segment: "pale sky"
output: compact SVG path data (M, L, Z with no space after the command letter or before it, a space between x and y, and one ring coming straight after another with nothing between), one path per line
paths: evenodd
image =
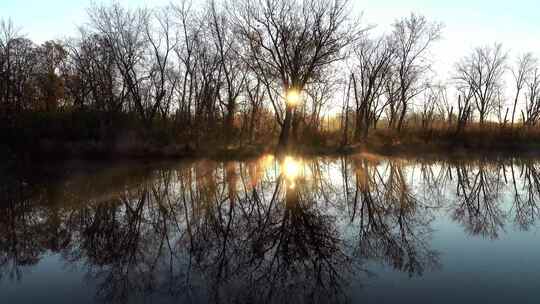
M538 57L540 53L540 0L516 0L512 1L500 0L458 0L444 1L422 0L354 0L355 7L364 11L364 20L368 23L379 24L382 28L387 27L397 18L407 15L411 12L419 13L434 21L442 22L444 26L442 40L437 43L433 50L433 56L440 77L445 78L453 69L454 63L462 57L468 54L474 47L499 42L510 52L510 64L515 61L514 57L522 53L531 52Z
M530 51L540 58L540 0L516 0L512 1L500 0L460 0L444 1L422 0L351 0L357 13L363 12L363 21L367 24L378 24L378 31L385 31L395 19L406 16L412 12L423 14L431 20L444 23L443 40L437 43L432 52L436 70L441 79L447 79L453 70L454 63L477 46L501 42L507 50L511 51L511 64L516 55ZM0 18L11 18L26 36L38 43L48 40L67 37L76 33L76 27L87 21L85 9L90 6L91 1L61 0L0 0ZM120 3L130 7L163 5L170 2L166 0L121 0ZM99 0L98 3L108 1Z

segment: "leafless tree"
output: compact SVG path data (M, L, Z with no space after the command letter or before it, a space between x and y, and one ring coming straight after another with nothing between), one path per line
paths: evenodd
M263 85L261 80L257 78L253 79L246 80L246 92L248 97L249 107L249 125L247 128L248 136L248 140L251 144L255 139L256 130L257 126L262 127L263 121L257 121L257 118L261 115L259 115L262 110L266 92Z
M373 125L378 113L384 110L386 103L381 105L379 102L384 92L385 83L388 79L394 57L394 50L393 46L386 35L377 39L364 38L355 50L355 59L356 65L351 76L353 87L353 94L355 101L355 140L366 139L367 137L369 128Z
M339 85L339 81L338 77L332 77L328 76L327 78L308 84L305 89L305 100L298 106L296 114L293 121L293 139L297 141L299 129L303 126L307 130L317 132L321 130L322 119L321 116L324 111L332 102L336 95L335 93Z
M15 39L19 37L18 33L10 19L6 20L2 19L0 21L0 87L1 109L6 110L10 105L12 98L12 92L11 75L13 68L12 50Z
M439 96L438 92L436 88L430 86L425 92L424 90L424 96L422 106L422 111L420 115L421 117L421 124L422 130L428 131L432 130L434 120L435 120L439 107Z
M466 86L472 91L476 109L479 113L479 118L480 124L483 124L490 113L494 110L498 92L503 85L503 77L507 56L501 44L496 44L491 46L478 47L469 55L461 59L456 65L456 79L461 86Z
M33 42L21 35L11 20L2 20L0 22L0 109L9 112L19 112L30 107L33 100L33 79L38 62L37 49Z
M430 87L434 90L437 97L437 105L438 114L442 121L447 120L450 125L455 118L454 105L449 98L447 84L443 83L436 83Z
M506 106L505 102L505 98L504 91L502 88L498 88L496 93L495 102L496 118L497 116L499 126L502 128L506 127L508 123L508 115L510 110L508 106Z
M230 11L238 32L246 46L246 62L257 72L258 76L268 78L276 88L281 88L281 93L293 89L302 91L309 82L325 76L325 70L333 63L341 60L346 56L345 49L358 38L363 30L357 21L350 19L348 2L339 0L294 1L276 0L258 0L254 1L240 0L231 5ZM289 104L285 107L284 119L281 112L283 107L274 100L273 105L281 131L279 143L282 147L288 144L294 112L294 106Z
M149 95L151 101L147 102L149 108L145 119L151 121L158 112L165 118L168 116L174 92L178 81L176 76L173 72L172 59L172 54L178 43L177 33L174 27L174 20L170 12L169 7L163 7L149 12L144 27L146 38L149 44L149 51L147 57L149 67L148 76L150 81L148 85Z
M405 117L408 110L410 101L421 93L425 88L424 83L422 79L432 66L428 56L430 47L441 37L442 24L430 22L423 16L413 14L394 23L392 37L396 54L396 65L395 69L398 87L398 99L400 103L400 108L399 119L397 125L398 130L402 129Z
M200 22L194 19L191 4L184 0L178 4L172 5L170 9L174 12L176 28L179 33L179 42L174 50L178 66L177 70L179 81L177 88L178 100L176 122L186 124L191 127L192 108L194 92L196 91L194 87L196 82L196 68L197 62L195 59L195 48L201 34L201 26Z
M146 28L148 24L149 11L144 9L137 9L133 10L124 8L117 3L107 6L94 6L89 9L90 23L90 30L95 33L102 36L106 39L107 46L122 79L122 81L129 93L129 102L128 106L135 109L143 121L149 124L157 111L159 105L151 100L147 84L149 75L145 72L148 67L145 63L148 42L148 38L146 34Z
M117 113L121 111L126 104L129 97L129 94L125 83L119 80L120 76L113 57L108 50L108 43L106 38L97 34L89 33L85 30L81 28L79 33L80 37L71 40L66 44L68 55L68 70L65 76L67 94L71 99L73 105L78 108L90 107L99 111L103 111L111 113Z
M215 0L210 0L209 5L210 16L213 40L219 56L220 68L221 73L224 79L224 97L225 101L219 100L226 106L225 133L230 136L234 128L234 119L238 104L237 100L244 87L247 74L247 70L245 69L237 51L240 47L238 43L238 39L234 32L228 16L225 10L218 7Z
M35 49L37 60L37 65L34 69L35 88L37 89L37 97L39 101L35 104L35 108L39 110L51 111L56 109L60 106L60 102L64 95L64 83L61 77L60 72L62 68L66 63L67 53L62 43L54 41L47 41Z
M343 88L343 99L341 111L341 118L340 122L341 122L342 135L341 146L346 146L349 142L349 133L350 109L350 101L352 85L352 81L349 77L342 86Z
M526 92L526 102L524 111L522 111L522 116L524 124L528 126L532 126L538 124L540 117L540 70L537 66L532 73L526 84L527 91Z
M471 120L473 91L469 88L458 88L458 105L457 122L457 126L456 133L460 133L465 127L467 123Z
M517 65L512 69L512 74L514 78L516 91L515 94L513 107L512 111L511 124L514 125L515 114L521 91L526 85L534 70L534 66L536 65L536 60L531 53L526 53L519 57L517 61Z
M399 81L397 75L395 71L395 67L392 67L391 71L387 77L385 81L384 92L384 96L388 105L385 110L389 128L396 128L399 113L401 113L400 109L402 105L401 105L399 97Z

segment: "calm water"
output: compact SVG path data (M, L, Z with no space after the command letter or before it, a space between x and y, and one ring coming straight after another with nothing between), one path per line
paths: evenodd
M409 303L538 303L540 291L540 159L524 158L457 160L425 160L359 155L341 158L275 158L271 156L244 162L193 161L152 165L73 163L67 165L35 168L19 173L4 174L0 179L0 303Z

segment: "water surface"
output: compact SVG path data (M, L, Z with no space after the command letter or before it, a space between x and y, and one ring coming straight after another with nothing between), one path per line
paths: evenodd
M356 155L338 158L306 158L265 156L255 160L223 162L205 160L152 164L71 163L2 174L0 181L0 294L2 303L185 303L482 303L537 303L540 286L540 242L538 218L540 214L540 158L417 159Z

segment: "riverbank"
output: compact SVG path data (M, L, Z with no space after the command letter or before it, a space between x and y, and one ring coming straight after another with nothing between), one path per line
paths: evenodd
M226 131L221 125L212 132L179 126L167 121L157 121L149 128L145 128L139 120L132 116L124 114L111 115L99 112L67 112L54 114L28 113L18 116L9 123L1 122L3 138L0 142L0 156L5 163L25 161L63 161L69 159L108 160L137 159L175 159L196 158L227 159L245 159L276 152L277 142L276 128L265 128L255 136L249 137L238 130ZM339 130L320 130L316 132L305 130L290 144L291 152L300 155L341 155L365 152L388 156L395 155L405 155L409 156L447 154L460 155L535 154L540 152L540 128L535 127L487 125L470 124L458 133L453 125L440 124L425 130L412 124L400 132L386 128L371 130L367 138L354 141L352 131L347 135L347 143L343 144L343 132Z
M43 140L28 148L24 151L18 151L10 147L1 148L4 154L5 164L11 162L38 161L63 161L71 159L92 160L147 160L192 159L205 158L219 160L242 160L276 153L276 146L256 144L233 145L217 144L195 147L191 144L174 143L174 144L157 145L150 142L136 141L126 144L93 141L75 142L64 142ZM308 145L300 143L294 146L288 153L305 156L338 156L362 153L371 153L383 156L427 157L445 155L456 157L466 157L526 155L540 155L540 143L536 141L514 141L510 142L500 139L489 142L485 141L466 141L458 142L450 138L438 138L427 141L422 138L409 135L397 138L389 137L384 139L378 138L362 143L343 145L332 144Z

